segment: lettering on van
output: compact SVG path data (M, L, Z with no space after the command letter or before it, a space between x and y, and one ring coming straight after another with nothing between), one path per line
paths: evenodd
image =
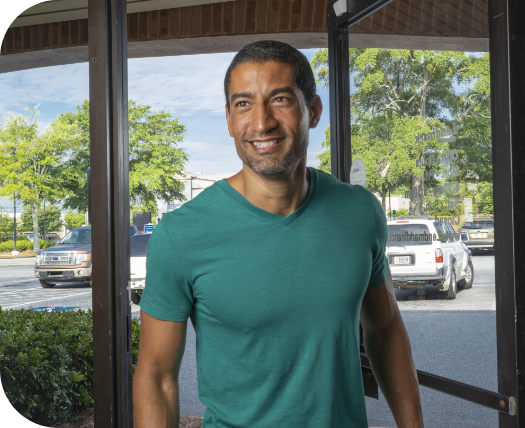
M389 233L387 247L389 243L429 243L439 241L438 235L425 232L423 233L415 233L406 231L402 234L396 233ZM459 233L443 232L443 242L457 240L461 239Z

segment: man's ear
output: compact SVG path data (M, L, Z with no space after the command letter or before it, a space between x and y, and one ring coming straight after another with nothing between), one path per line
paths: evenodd
M310 128L314 128L317 127L318 123L319 123L323 108L322 102L319 96L317 95L316 95L313 100L309 107L310 119Z
M230 112L226 103L225 106L225 112L227 124L228 129L230 137L233 137L230 125Z

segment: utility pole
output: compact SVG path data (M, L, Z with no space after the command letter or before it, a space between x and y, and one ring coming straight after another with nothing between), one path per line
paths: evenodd
M12 255L17 255L18 253L16 246L16 237L17 233L16 228L16 195L14 195L14 232L13 236L14 240L14 248L12 252Z
M390 198L390 183L388 183L388 209L390 212L390 218L392 218L392 200Z
M45 198L43 201L43 239L46 240L46 227L45 210Z
M198 177L194 176L190 176L190 200L194 199L193 198L193 191L192 193L193 189L193 179Z

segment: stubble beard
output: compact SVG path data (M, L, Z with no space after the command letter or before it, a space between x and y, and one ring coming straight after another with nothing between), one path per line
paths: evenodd
M300 159L306 156L308 142L303 143L299 151L295 150L293 146L285 153L283 157L276 159L276 157L272 154L263 155L258 159L250 154L249 140L243 138L242 143L244 150L245 159L242 161L256 173L260 175L270 175L282 173L295 163Z

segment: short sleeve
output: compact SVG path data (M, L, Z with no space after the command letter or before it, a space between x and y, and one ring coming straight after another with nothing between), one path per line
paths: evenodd
M380 203L376 197L372 194L371 194L374 210L374 235L372 249L372 269L368 287L371 288L376 287L384 283L386 280L388 272L388 260L385 253L388 234L388 229L384 212Z
M169 223L172 218L164 218L157 226L149 241L146 259L146 274L145 287L140 302L140 306L143 311L158 319L172 321L186 321L192 309L193 301L193 290L182 261L173 241L168 232Z

